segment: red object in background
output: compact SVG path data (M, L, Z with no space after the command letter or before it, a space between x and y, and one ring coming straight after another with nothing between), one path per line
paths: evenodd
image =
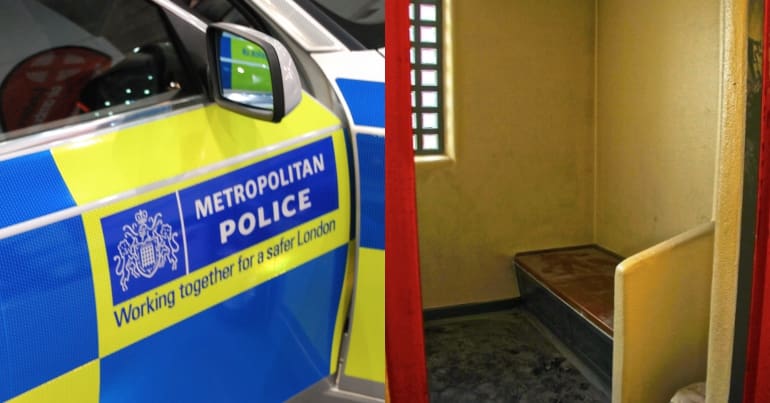
M748 403L763 403L770 402L770 277L767 272L770 259L770 89L768 81L770 70L768 65L770 37L768 31L768 22L767 13L770 9L770 0L766 0L763 39L762 105L759 165L759 178L757 198L757 217L751 302L747 346L743 402Z
M386 316L385 337L386 349L387 383L390 403L415 403L428 402L427 373L426 367L417 233L414 158L412 143L410 79L408 0L387 0L386 17L386 134L385 194Z
M9 131L68 117L80 113L77 104L82 90L93 77L111 66L111 57L90 48L70 46L45 50L29 57L14 67L8 74L0 87L0 118L4 130Z

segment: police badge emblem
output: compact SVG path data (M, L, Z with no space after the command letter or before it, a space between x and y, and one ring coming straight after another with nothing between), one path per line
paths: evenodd
M177 253L180 248L176 238L180 235L174 231L170 224L164 223L162 213L157 213L151 218L146 210L138 210L134 215L135 222L123 226L123 239L117 244L118 254L113 256L113 260L116 264L114 271L116 275L120 277L120 285L123 292L128 291L128 281L132 278L152 278L161 269L170 264L172 271L176 271L178 262Z

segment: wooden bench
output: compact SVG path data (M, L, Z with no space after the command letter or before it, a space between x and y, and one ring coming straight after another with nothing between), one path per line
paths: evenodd
M607 384L611 384L612 368L612 350L614 303L614 281L615 269L623 258L596 245L579 246L519 253L514 258L514 265L522 298L527 308L535 314L548 328Z

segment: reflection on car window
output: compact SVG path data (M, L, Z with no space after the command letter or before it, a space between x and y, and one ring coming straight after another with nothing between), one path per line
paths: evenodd
M311 0L316 6L338 24L341 28L354 37L364 46L369 49L375 49L384 47L384 0Z
M0 18L0 45L3 49L0 59L0 131L4 140L35 132L33 126L53 122L61 119L77 117L76 122L99 117L98 111L118 107L146 105L154 100L170 98L188 84L176 51L172 44L158 7L146 1L104 0L6 0Z
M251 19L248 19L229 0L172 0L177 4L206 22L226 22L251 27L267 34L271 34L264 23L257 17L251 14Z

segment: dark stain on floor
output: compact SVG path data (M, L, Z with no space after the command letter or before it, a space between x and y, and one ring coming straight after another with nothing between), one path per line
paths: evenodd
M594 386L547 338L533 323L534 318L520 307L512 310L487 314L429 321L425 322L425 337L430 395L432 403L492 402L519 403L544 403L568 402L605 403L610 401L607 395Z

